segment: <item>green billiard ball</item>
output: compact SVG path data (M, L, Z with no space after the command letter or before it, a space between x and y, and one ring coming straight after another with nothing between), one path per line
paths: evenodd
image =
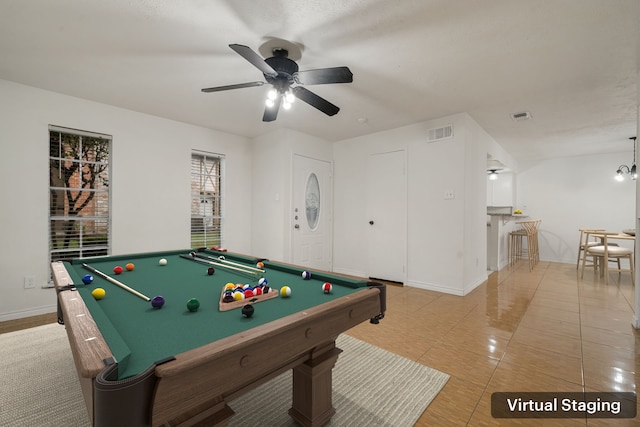
M192 298L188 300L187 305L187 309L192 312L193 312L197 311L200 305L200 303L198 299L196 298Z

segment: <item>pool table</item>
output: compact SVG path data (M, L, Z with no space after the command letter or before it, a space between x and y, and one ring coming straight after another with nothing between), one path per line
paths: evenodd
M94 426L225 426L234 413L227 402L293 368L293 402L289 415L303 426L325 425L335 412L332 403L332 370L341 351L334 343L339 334L366 320L376 323L384 317L386 292L383 284L359 278L312 270L310 280L302 277L303 268L250 256L199 248L195 251L185 250L77 259L53 262L51 266L57 295L59 322L65 326L89 415ZM292 295L256 301L245 300L255 308L252 317L243 316L241 308L220 310L223 287L228 283L256 285L261 277L273 290L289 285ZM231 262L256 268L258 262L264 262L263 272L228 269ZM166 303L156 309L147 299L162 295ZM189 311L186 301L195 297L201 302L197 311ZM103 299L96 300L90 293L99 286L107 292ZM115 275L113 267L134 264L134 268ZM322 284L332 283L332 293L323 293ZM85 275L92 275L92 283L82 283ZM126 285L139 296L117 285ZM93 273L88 267L108 277Z

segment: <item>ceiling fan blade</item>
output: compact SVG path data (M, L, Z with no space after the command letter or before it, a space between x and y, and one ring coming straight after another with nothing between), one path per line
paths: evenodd
M321 97L314 93L301 86L297 86L292 89L293 93L297 98L328 115L333 116L339 112L340 108Z
M271 66L266 63L262 57L250 48L246 46L237 44L230 44L229 47L261 71L266 75L272 77L276 77L278 74Z
M294 74L294 78L297 83L307 85L343 83L351 83L353 80L353 75L348 67L335 67L333 68L329 68L310 70L299 71Z
M274 121L277 117L280 106L282 100L282 96L277 96L275 100L274 101L274 105L270 107L268 105L265 109L263 117L263 121L265 122L269 122Z
M229 85L207 88L201 89L201 91L206 93L222 91L251 87L261 86L266 83L262 81L253 82L238 84Z

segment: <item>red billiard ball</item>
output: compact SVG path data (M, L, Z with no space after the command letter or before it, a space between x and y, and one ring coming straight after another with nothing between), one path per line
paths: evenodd
M322 285L322 289L325 294L328 294L332 292L332 286L330 283L326 282Z
M113 270L116 275L118 275L122 273L123 271L123 267L119 266L115 266Z

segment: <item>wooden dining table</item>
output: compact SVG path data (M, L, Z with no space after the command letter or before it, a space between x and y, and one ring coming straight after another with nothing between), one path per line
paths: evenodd
M634 249L635 247L635 230L631 231L623 232L603 231L589 234L591 236L600 240L602 246L606 247L605 248L603 259L603 265L600 269L600 273L601 277L604 276L605 280L605 284L609 285L608 284L608 264L607 260L609 259L608 254L609 240L621 240L634 241ZM630 269L633 271L633 265L630 265ZM596 261L596 257L594 257L594 264ZM632 257L631 263L634 262Z

